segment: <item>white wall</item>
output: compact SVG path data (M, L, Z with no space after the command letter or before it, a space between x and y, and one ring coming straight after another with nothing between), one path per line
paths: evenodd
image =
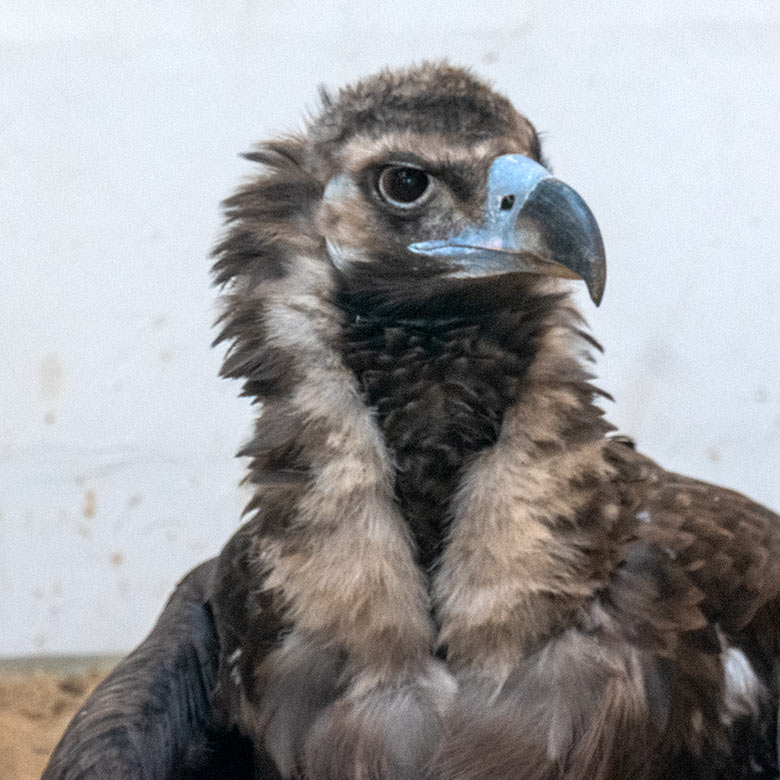
M582 298L584 309L607 350L599 365L601 384L617 397L610 417L668 467L727 484L780 509L780 218L780 7L775 0L678 2L501 0L455 5L452 1L336 2L89 2L85 0L0 0L0 567L0 654L125 651L145 634L176 579L191 565L217 551L239 522L241 465L231 457L250 428L250 408L236 397L240 387L217 379L220 351L209 351L215 294L209 286L207 254L220 229L218 203L251 169L236 156L254 141L297 126L320 81L335 87L384 65L448 56L492 79L546 133L546 149L558 174L585 195L603 227L610 268L605 302L597 312Z

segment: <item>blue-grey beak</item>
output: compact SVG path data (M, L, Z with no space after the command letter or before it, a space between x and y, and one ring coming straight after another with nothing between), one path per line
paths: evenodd
M453 266L451 276L459 278L482 277L510 273L523 272L585 280L593 302L598 306L603 295L606 277L605 253L600 232L594 216L582 198L570 187L552 176L543 166L522 155L504 155L495 159L489 171L487 199L481 224L443 240L417 242L408 247L413 253L443 259Z

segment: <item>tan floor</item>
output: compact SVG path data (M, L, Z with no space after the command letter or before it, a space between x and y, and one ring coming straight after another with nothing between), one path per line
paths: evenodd
M29 674L9 673L0 673L0 780L39 780L48 757L70 719L87 696L105 674L105 670L65 676L39 671Z

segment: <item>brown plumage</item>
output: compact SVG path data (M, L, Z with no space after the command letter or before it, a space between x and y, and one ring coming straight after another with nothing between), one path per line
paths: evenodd
M220 340L230 344L222 373L243 380L245 393L263 403L254 436L244 449L254 490L249 519L224 549L203 600L219 655L215 685L200 693L193 724L179 727L168 749L201 756L191 745L208 745L212 767L237 733L253 744L255 760L243 763L248 776L341 780L392 778L396 780L584 780L777 777L776 733L780 535L777 516L736 493L666 472L610 431L586 366L596 345L555 276L581 276L597 301L604 283L597 232L587 220L571 217L575 194L542 171L539 136L510 103L467 72L444 64L379 74L328 98L304 134L263 145L247 156L264 166L261 174L226 202L229 231L216 250L215 275L225 290ZM515 175L535 177L531 185L506 190ZM592 240L595 250L580 251L572 237ZM202 649L206 640L193 634L181 642ZM173 696L193 695L182 681Z

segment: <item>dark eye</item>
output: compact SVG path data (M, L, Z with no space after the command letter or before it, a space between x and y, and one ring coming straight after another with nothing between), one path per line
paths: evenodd
M382 197L391 204L397 207L408 208L417 204L428 191L430 186L430 177L426 172L418 168L399 166L389 166L381 172L378 182L378 190Z

